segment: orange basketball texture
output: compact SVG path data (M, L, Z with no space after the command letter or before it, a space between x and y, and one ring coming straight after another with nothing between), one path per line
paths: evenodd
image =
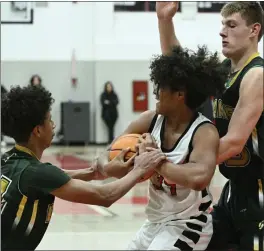
M127 134L119 137L112 145L109 151L109 161L113 160L116 156L120 154L123 149L130 148L130 150L125 156L125 161L129 160L135 153L137 153L136 145L137 145L141 136L141 134ZM147 173L142 177L140 178L139 182L142 182L148 179L153 175L154 171L150 171L152 172Z

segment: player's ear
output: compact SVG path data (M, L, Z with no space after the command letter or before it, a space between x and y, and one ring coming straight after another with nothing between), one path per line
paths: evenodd
M250 37L253 37L258 36L259 32L261 32L261 25L258 23L254 23L251 28L251 33Z
M185 96L185 93L183 91L179 91L178 94L178 99L180 100L184 100Z
M41 130L40 126L35 126L33 130L33 134L37 137L40 137L41 131Z

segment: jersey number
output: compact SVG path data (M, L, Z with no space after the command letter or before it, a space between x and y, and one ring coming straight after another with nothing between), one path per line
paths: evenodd
M162 183L163 185L163 181L165 185L170 188L170 191L171 195L177 195L176 184L171 184L167 182L166 181L161 175L156 175L156 177L154 177L154 180L151 180L152 184L155 188L155 189L160 190L164 190Z
M250 162L251 156L249 151L247 147L245 147L241 153L231 158L226 161L225 162L225 166L228 167L234 167L238 166L242 167L246 166Z
M6 205L6 200L5 202L4 196L8 190L8 188L9 188L12 181L10 179L3 175L1 175L1 213L2 213Z

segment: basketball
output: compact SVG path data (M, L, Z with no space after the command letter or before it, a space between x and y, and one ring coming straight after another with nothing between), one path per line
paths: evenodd
M142 136L139 134L127 134L119 137L112 145L109 152L109 161L113 160L116 156L120 154L123 149L130 148L130 150L125 156L125 161L129 160L133 155L137 153L136 145L138 144L140 136Z
M141 137L141 134L127 134L119 137L112 145L109 151L109 161L113 160L116 156L120 154L123 149L130 148L129 152L125 155L125 161L127 161L137 153L137 149L136 146L139 142L139 138ZM153 175L154 171L150 171L152 172L146 173L143 177L142 176L138 182L142 182L148 179Z

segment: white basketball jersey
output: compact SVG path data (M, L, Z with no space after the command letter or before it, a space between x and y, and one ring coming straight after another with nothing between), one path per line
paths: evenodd
M177 185L171 184L156 172L151 178L149 182L149 202L146 208L146 213L149 221L154 222L161 222L180 219L184 220L190 219L192 217L198 216L207 211L212 202L212 198L208 188L202 191L197 191ZM189 126L179 139L171 151L163 151L166 155L169 161L175 164L180 164L188 161L189 156L191 152L192 142L193 136L199 126L205 123L210 123L211 121L199 113L194 121ZM165 125L165 121L162 115L156 115L152 122L152 131L150 132L155 139L159 147L161 147L161 137L163 137Z

